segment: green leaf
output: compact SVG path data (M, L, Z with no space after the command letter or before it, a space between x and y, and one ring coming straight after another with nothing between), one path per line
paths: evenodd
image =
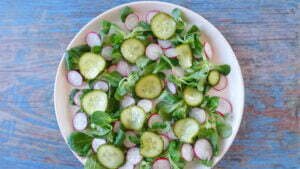
M90 136L84 133L75 131L77 132L70 133L72 134L68 137L68 143L71 149L76 152L79 156L83 156L83 157L87 156L89 152L91 149L91 145L93 137Z
M226 64L221 65L215 66L215 70L219 71L221 74L225 75L225 76L229 74L231 70L230 66Z
M94 46L91 48L91 52L96 54L100 54L101 48L101 46Z
M117 88L115 93L114 96L116 100L121 100L126 94L131 92L132 91L135 84L139 78L139 73L137 72L131 72L128 76L128 77L123 78L120 82L118 87Z
M211 160L199 160L200 163L208 167L212 167L213 165L213 161Z
M139 169L152 169L151 164L151 163L152 162L143 160L139 165Z
M219 104L219 97L215 96L205 96L202 103L201 102L201 107L205 109L206 111L211 112L215 112Z
M150 59L144 56L143 57L139 57L136 61L136 65L140 68L144 68L150 61Z
M85 169L107 169L99 163L96 156L95 155L91 155L93 156L88 157L85 163L84 168Z
M117 71L112 71L114 72L105 72L101 75L101 79L108 82L110 86L115 87L117 87L122 78L122 74L121 76Z
M184 167L185 163L181 156L180 150L181 146L181 143L179 141L175 141L175 140L170 142L167 150L167 154L168 158L170 161L170 163L172 167L172 169L182 169Z
M125 132L121 129L119 129L116 136L115 137L113 144L119 146L121 146L122 145L125 138Z
M181 32L184 30L186 24L183 20L183 15L182 11L181 11L177 8L176 8L172 10L171 14L175 20L176 22L176 31L180 33Z
M124 23L127 16L135 11L131 10L133 9L127 6L125 7L120 10L120 17L122 22Z
M111 22L105 20L101 20L100 23L101 28L102 28L100 32L100 35L103 36L108 34L110 30L111 26Z
M230 124L226 123L223 119L223 121L218 121L217 120L216 125L218 132L219 136L223 138L229 138L227 137L231 136L232 132L232 128Z
M141 144L140 143L140 138L137 136L133 136L129 135L128 138L130 141L131 142L137 145Z
M69 95L69 102L71 105L75 105L74 100L74 98L77 93L77 92L81 91L78 89L72 89Z
M113 120L109 114L101 111L98 111L94 112L91 116L91 123L102 127L106 126L106 125L111 123Z
M90 52L91 50L89 46L87 45L83 45L75 47L74 47L68 50L65 57L67 70L75 70L79 69L78 66L79 59L82 55L83 54L87 52Z

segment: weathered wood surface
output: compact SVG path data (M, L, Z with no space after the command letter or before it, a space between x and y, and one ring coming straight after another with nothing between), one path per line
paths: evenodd
M221 169L235 169L239 168L252 169L283 169L295 169L300 167L300 124L299 119L300 97L300 40L299 36L300 28L300 2L296 0L284 1L285 0L249 1L239 0L231 1L181 0L174 2L198 12L214 24L225 36L232 45L242 68L246 89L246 97L244 118L238 135L233 145L222 161L215 167ZM83 168L71 153L61 137L55 118L53 104L53 86L56 69L64 49L78 30L91 19L107 9L128 1L119 0L113 1L87 0L83 1L59 0L0 0L0 168L11 169L66 169Z

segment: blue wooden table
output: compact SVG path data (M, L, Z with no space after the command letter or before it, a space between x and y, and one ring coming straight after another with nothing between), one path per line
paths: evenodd
M233 145L222 161L215 167L219 169L284 169L295 169L300 167L300 69L300 4L299 0L268 0L264 1L250 0L232 0L228 1L218 0L211 1L203 0L179 0L174 2L197 12L213 23L227 38L235 51L243 72L246 90L246 97L244 118L238 135ZM113 1L87 0L0 0L0 169L81 169L81 165L71 153L61 136L55 118L53 103L53 86L56 69L66 46L78 30L92 18L112 7L130 1L117 0Z

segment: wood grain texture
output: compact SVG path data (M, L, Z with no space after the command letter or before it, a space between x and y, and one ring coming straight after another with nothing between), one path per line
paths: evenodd
M252 0L236 0L230 1L216 0L212 1L202 0L179 0L173 2L191 9L202 15L215 25L224 35L230 43L235 51L242 69L245 82L246 92L245 112L242 124L237 137L229 151L221 162L215 168L220 169L295 169L300 167L300 121L299 117L300 109L300 40L299 36L300 28L300 0L268 0L264 1ZM55 118L53 103L53 86L56 69L66 46L79 29L91 19L107 9L130 1L118 0L113 1L87 0L46 0L42 1L34 0L0 0L0 169L69 169L82 168L81 164L73 156L61 137Z

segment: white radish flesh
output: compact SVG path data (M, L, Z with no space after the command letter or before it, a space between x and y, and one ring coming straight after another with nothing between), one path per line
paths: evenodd
M99 35L95 32L91 32L89 33L88 33L86 37L86 41L88 45L88 46L92 47L96 46L100 46L101 44L101 40Z
M106 92L107 90L108 92L109 87L107 83L108 82L103 81L99 81L95 83L93 88L96 89L101 90Z
M117 70L117 65L112 65L108 68L108 72L110 72L110 73Z
M118 168L119 169L134 169L134 165L128 162L125 163L125 164Z
M187 161L192 161L194 157L194 155L193 148L191 144L183 144L181 148L181 154L184 160L185 159Z
M87 126L88 122L87 115L84 113L80 112L76 114L73 119L73 123L74 129L79 131L84 130Z
M125 21L125 25L128 30L131 30L137 26L139 22L139 18L136 14L132 13L133 14L129 14L126 18Z
M101 54L105 60L112 60L112 54L113 48L110 46L106 46L102 48Z
M166 158L160 158L156 160L155 161L153 164L152 169L171 169L170 163L168 159Z
M177 138L173 130L174 129L170 129L169 131L164 134L171 140L177 139Z
M120 121L115 121L113 127L113 131L117 133L120 129L120 123L121 125Z
M183 69L181 67L175 66L177 67L173 67L172 70L173 75L174 75L178 77L184 77L184 73L185 74Z
M107 140L100 138L94 138L92 142L92 148L94 152L97 152L98 147L99 147L107 142L105 141Z
M158 40L158 44L162 47L160 48L166 49L171 47L172 45L171 41L167 40Z
M159 122L163 122L163 121L162 117L158 114L155 114L151 115L148 121L148 125L150 129L151 128L153 124Z
M167 48L169 49L165 49L164 52L165 55L170 58L176 58L177 54L176 49L174 48Z
M155 44L151 43L153 44L149 44L146 49L146 56L151 60L157 60L163 53L163 51L159 45Z
M195 119L201 124L205 122L206 120L206 113L203 109L199 108L192 108L190 112L189 111L189 116Z
M80 96L84 93L81 91L79 91L74 95L73 99L74 103L79 106L81 105L80 98Z
M125 96L122 100L121 103L121 107L123 107L124 108L135 104L135 101L133 97L129 96Z
M227 79L223 74L222 76L221 74L220 79L217 85L213 87L215 88L214 89L218 90L219 91L220 91L226 88L227 86Z
M176 85L174 83L167 81L167 87L169 91L173 94L176 94L177 88L176 90Z
M79 72L72 70L73 71L69 71L67 75L67 79L70 84L76 87L77 87L81 86L83 82L83 78Z
M153 104L151 100L143 99L141 100L137 103L138 106L142 108L146 113L147 111L147 113L151 111L153 107Z
M194 145L194 152L197 157L202 160L210 160L212 156L212 148L210 143L205 139L198 139Z
M151 19L152 19L154 15L155 15L160 11L154 10L150 11L149 11L146 16L146 20L149 25L151 23Z
M212 59L213 53L211 45L207 42L205 42L204 45L204 51L208 59Z
M132 131L127 131L125 134L125 139L123 143L125 147L130 148L131 148L136 146L137 145L133 143L129 140L129 136L136 136L136 133Z
M169 139L166 135L162 134L160 135L163 141L164 149L165 151L168 147L169 143Z
M216 110L220 112L225 115L231 113L232 113L232 106L229 100L225 99L227 98L220 97L219 102L219 104Z
M127 152L126 159L128 160L126 161L134 165L138 164L142 159L143 158L141 154L140 153L140 149L136 147L132 148L130 148Z
M130 68L129 64L125 61L120 61L119 63L118 61L117 68L116 70L123 76L128 76L128 75L130 72Z

